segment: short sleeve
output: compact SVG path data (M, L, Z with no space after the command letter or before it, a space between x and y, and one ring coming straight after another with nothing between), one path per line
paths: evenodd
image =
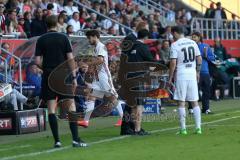
M36 43L35 52L35 56L42 56L43 54L43 50L42 45L40 39L38 39Z
M65 46L65 53L69 53L73 51L72 48L71 42L70 41L66 35L65 38L65 43L66 41Z
M107 48L103 45L97 49L97 55L99 56L103 56L104 57L108 56Z
M170 51L170 58L172 59L176 59L177 57L177 51L174 45L172 45Z

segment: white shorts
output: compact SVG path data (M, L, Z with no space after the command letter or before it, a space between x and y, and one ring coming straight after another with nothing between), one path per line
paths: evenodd
M174 99L176 100L183 101L198 101L199 99L198 89L198 85L196 80L177 80L175 83Z
M109 93L110 94L105 96L109 96L113 94L114 95L117 97L118 97L118 95L112 83L111 79L110 79L106 76L101 76L98 81L96 80L95 79L92 83L92 88L98 90L102 91L109 92Z

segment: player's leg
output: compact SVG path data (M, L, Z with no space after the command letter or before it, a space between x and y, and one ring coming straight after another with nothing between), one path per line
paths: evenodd
M120 100L119 99L118 103L117 107L116 107L120 117L116 124L114 125L117 127L122 125L123 112L122 105L124 102Z
M69 126L71 131L73 143L72 142L73 147L85 147L88 145L80 139L78 133L78 126L77 121L69 121ZM62 101L62 105L68 107L68 111L71 112L76 112L76 108L75 104L74 99L65 99Z
M183 135L187 134L186 127L186 116L185 103L187 91L187 82L184 80L177 80L175 84L176 88L174 92L174 99L178 101L178 113L180 125L180 132L179 130L178 134L183 134Z
M95 98L90 98L92 99L87 99L89 100L85 101L85 106L86 108L85 112L84 119L83 121L79 121L78 124L80 126L87 128L89 125L89 121L92 113L94 109L95 103Z
M188 84L188 91L186 100L191 102L191 103L193 107L193 114L195 122L196 132L197 133L201 134L201 110L199 106L198 99L199 99L198 88L197 81L189 81Z
M180 126L180 130L179 134L185 134L183 135L187 134L186 127L186 114L185 105L185 101L178 101L178 113Z
M56 148L61 147L60 138L59 139L58 125L57 118L55 112L56 114L56 108L57 104L56 100L48 100L47 102L48 110L48 114L49 124L52 132L53 138L54 136L55 143L54 147Z

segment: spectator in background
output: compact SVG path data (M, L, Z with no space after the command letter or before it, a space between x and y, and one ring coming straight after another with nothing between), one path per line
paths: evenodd
M24 27L24 31L26 34L28 39L29 38L31 37L31 20L32 22L31 17L31 13L29 12L25 12L24 15L24 24L23 29Z
M57 5L56 0L49 0L49 3L47 4L52 4L53 5L52 12L53 15L58 15L58 3Z
M224 10L221 6L221 2L218 2L216 5L217 7L210 17L214 18L216 21L216 27L220 28L224 28L225 23L221 22L222 20L226 20L227 18L226 14Z
M30 3L31 5L31 0L24 0L23 10L23 14L26 12L31 12L31 7Z
M24 25L25 21L23 16L21 16L23 15L19 16L18 21L18 26L17 31L20 32L20 36L18 37L22 38L26 38L27 36L24 30Z
M79 20L79 12L74 12L71 19L68 21L68 25L72 25L73 27L73 31L74 33L78 32L81 28L81 26Z
M91 29L98 29L96 28L100 27L100 25L98 21L97 22L97 17L96 13L91 13L89 22L88 22L87 26Z
M47 9L48 1L49 0L41 0L40 7L42 10L45 9Z
M87 23L86 22L90 17L88 13L85 8L84 8L80 10L80 16L79 20L81 27L81 29L83 29L87 27Z
M2 34L6 33L6 23L5 22L6 18L4 14L5 8L5 6L3 2L0 2L0 34Z
M231 57L227 54L226 49L223 45L222 46L221 40L218 36L214 41L214 47L213 45L214 51L215 56L216 54L216 59L222 61L226 60L227 59Z
M64 9L64 0L58 0L58 8L57 6L58 10L58 13L61 13Z
M109 19L106 19L102 21L102 25L103 29L107 31L108 29L109 31L109 28L113 27L114 33L117 34L118 34L119 29L119 25L117 23L113 22ZM109 13L109 17L114 20L118 21L115 10L111 10Z
M68 36L74 35L73 28L73 26L72 25L68 25L66 28L66 32Z
M164 63L162 64L169 65L170 59L170 45L169 40L163 40L162 44L162 48L160 50L160 55L161 61Z
M214 14L215 10L214 6L214 2L211 3L209 8L207 8L205 13L204 18L215 18L211 16L215 15Z
M46 22L44 21L43 17L43 13L41 8L37 8L34 13L35 18L32 20L31 25L31 35L32 37L37 36L39 36L47 32Z
M36 66L36 64L32 63L33 64L29 64L29 65L26 72L26 79L27 83L35 86L34 95L35 96L40 96L41 88L41 83L42 79L41 74L42 76L43 71Z
M151 33L149 34L151 34L150 38L155 39L159 39L160 38L160 34L159 34L157 25L153 25L152 28Z
M11 55L10 53L9 55L10 51L10 44L6 42L4 42L1 44L1 48L5 50L0 52L2 54L0 54L2 58L0 58L0 72L5 73L5 63L4 59L6 60L7 66L7 82L11 82L13 81L12 70L15 64L15 60L14 59ZM5 81L6 79L6 77L1 74L0 75L0 79L1 81Z
M17 9L17 4L18 4L17 0L8 0L5 6L7 11L14 9ZM18 10L19 10L19 9L18 8Z
M23 103L23 104L27 102L28 98L26 97L17 90L15 89L13 89L11 93L6 96L4 100L8 107L11 106L11 108L9 109L16 111L18 110L18 103Z
M64 18L64 22L67 23L68 21L68 19L67 12L63 10L63 11L60 12L59 16L62 16Z
M230 78L224 70L221 69L226 68L220 63L216 63L216 66L211 67L213 78L214 78L213 83L214 98L217 100L220 100L220 95L222 99L225 95L229 95L229 86ZM227 54L226 48L222 45L221 40L218 36L214 41L214 45L213 47L217 62L222 62L226 60L231 57Z
M15 31L15 34L18 30L18 25L17 16L17 12L14 10L9 10L8 14L8 18L6 19L7 33L9 34L13 34Z
M57 31L62 33L66 33L67 24L64 22L64 17L59 15L58 18Z
M161 36L162 39L164 39L168 40L172 42L173 40L173 36L171 30L171 26L167 26L165 29L165 31Z
M24 5L23 0L17 0L17 4L18 12L19 15L23 15L24 11L23 13L23 7Z
M54 13L53 14L54 5L52 3L48 3L47 8L47 16L53 15Z
M73 0L67 0L67 4L68 5L64 6L64 11L66 11L68 17L71 17L72 16L74 12L79 12L78 8L74 6L73 5Z

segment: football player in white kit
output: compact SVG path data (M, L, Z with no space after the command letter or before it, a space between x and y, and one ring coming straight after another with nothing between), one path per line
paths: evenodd
M112 107L116 107L119 113L120 117L119 121L114 125L117 126L121 126L122 122L123 113L122 106L121 107L122 102L117 100L118 96L118 95L113 85L112 79L108 66L108 53L104 44L100 42L100 35L98 31L96 30L90 30L86 32L86 35L89 41L89 43L95 47L94 50L93 56L96 56L96 58L92 63L91 65L99 66L97 68L97 74L92 83L90 87L94 89L94 90L103 91L107 93L104 96L111 99L112 103L114 106ZM86 108L86 114L84 118L84 121L80 121L79 124L80 125L84 127L88 127L89 123L89 120L94 109L95 103L95 98L91 98L85 102Z
M181 27L176 26L172 28L172 32L175 39L175 42L171 46L171 52L170 56L171 60L170 62L169 81L170 84L174 78L175 84L174 99L178 101L178 111L180 123L180 131L177 133L185 135L187 134L186 125L185 118L186 120L185 101L190 101L193 107L193 112L195 123L196 129L195 134L202 134L201 127L201 113L200 108L198 102L199 97L198 94L198 82L199 74L201 67L202 60L201 56L200 51L196 43L192 40L184 37L184 33Z

